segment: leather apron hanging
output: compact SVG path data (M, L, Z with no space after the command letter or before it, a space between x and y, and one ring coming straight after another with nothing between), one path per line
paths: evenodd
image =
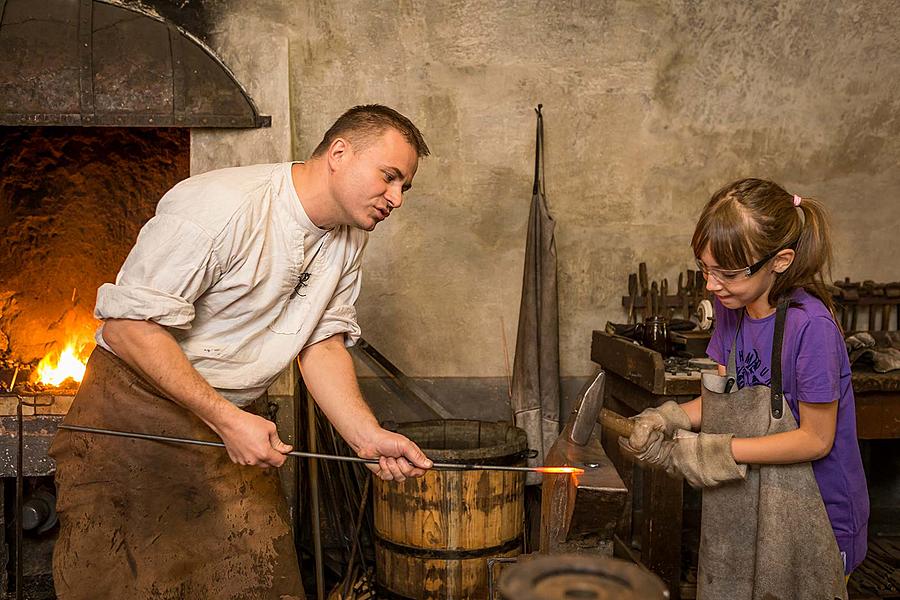
M60 430L49 450L57 465L58 511L62 523L54 554L54 582L59 600L113 598L169 600L182 599L302 600L304 596L285 500L282 495L276 470L235 465L223 449L146 441ZM99 347L91 355L84 380L64 422L69 424L218 441L213 432L195 415L166 398L117 357Z
M810 462L796 464L751 466L745 480L703 490L698 582L698 599L703 600L823 600L847 597L842 560ZM724 393L727 379L736 377L736 339L733 343L725 377L710 373L703 374L701 431L707 433L732 433L737 437L756 437L794 430L798 425L789 407L785 407L782 385L781 349L788 303L784 301L777 307L771 366L771 387L758 385Z

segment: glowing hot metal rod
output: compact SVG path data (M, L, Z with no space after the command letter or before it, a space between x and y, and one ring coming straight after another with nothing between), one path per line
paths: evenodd
M224 448L224 443L211 441L113 430L73 425L61 424L59 429L95 434L163 442L208 446ZM584 469L573 467L534 467L446 463L434 462L432 468L438 470L468 471L473 470L514 471L534 472L546 474L565 474L580 475L584 473ZM285 454L296 457L373 464L379 464L378 459L368 459L349 456L315 453L299 451L292 451Z

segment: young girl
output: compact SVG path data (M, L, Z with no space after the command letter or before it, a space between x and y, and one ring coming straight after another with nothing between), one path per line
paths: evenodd
M718 374L703 375L703 396L681 405L670 402L637 415L635 434L622 446L639 460L684 476L692 485L703 489L698 595L705 600L773 597L816 599L846 597L845 578L865 557L869 503L856 432L855 408L848 357L823 278L830 266L831 248L830 231L823 206L815 200L790 194L773 182L745 178L717 191L703 210L691 241L694 252L714 299L716 324L707 352L719 365ZM700 429L699 435L681 430Z

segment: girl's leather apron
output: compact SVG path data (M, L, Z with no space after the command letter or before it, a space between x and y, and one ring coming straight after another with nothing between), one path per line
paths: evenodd
M276 470L232 464L225 449L130 439L59 430L49 452L57 464L56 479L61 527L54 554L54 582L59 599L148 599L161 600L190 599L302 600L304 596L286 507ZM64 423L120 430L219 441L213 432L195 415L166 398L117 357L99 347L91 355L84 380Z
M827 600L847 597L842 560L810 462L796 464L751 466L745 480L703 490L698 583L698 598L702 600ZM701 431L707 433L732 433L737 437L757 437L797 429L797 422L783 398L781 354L787 303L783 301L777 308L771 370L771 387L757 385L724 394L727 378L736 376L736 339L732 346L725 377L710 373L703 374Z

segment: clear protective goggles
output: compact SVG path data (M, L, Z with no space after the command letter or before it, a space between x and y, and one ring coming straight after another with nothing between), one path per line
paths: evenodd
M707 267L699 258L695 258L696 265L707 279L711 276L721 283L725 284L737 282L742 279L750 278L757 272L770 260L776 256L781 250L781 248L763 258L750 266L738 269L723 269L716 267Z

